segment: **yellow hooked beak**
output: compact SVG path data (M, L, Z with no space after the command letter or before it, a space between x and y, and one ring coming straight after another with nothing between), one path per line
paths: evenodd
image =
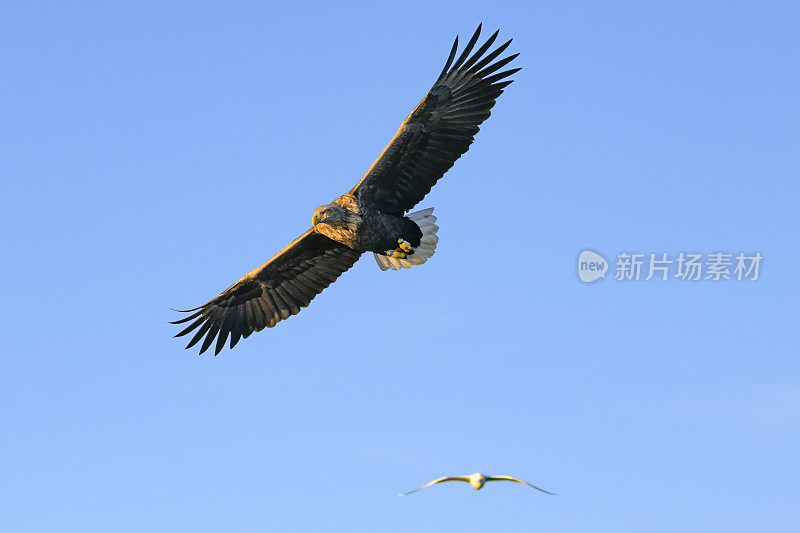
M317 213L315 212L312 217L312 226L316 226L322 219L322 215L319 213Z

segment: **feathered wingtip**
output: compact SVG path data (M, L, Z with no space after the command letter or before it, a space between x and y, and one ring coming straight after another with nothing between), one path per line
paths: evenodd
M178 320L168 322L171 324L181 324L187 322L193 318L199 316L202 312L202 306L195 308L186 310L182 310L170 308L171 311L182 313L191 313L196 310L197 312ZM177 337L182 335L179 334L174 336Z
M483 56L495 42L499 34L499 29L494 32L473 54L469 56L480 36L482 28L481 22L460 55L455 59L458 46L458 35L456 37L445 65L437 80L437 84L446 79L451 81L457 78L463 78L470 74L480 78L484 78L506 65L515 59L519 53L508 56L490 65L490 63L507 49L513 39L510 39L485 56ZM521 67L502 72L491 77L490 82L494 83L521 70ZM503 88L514 80L509 80L501 84Z
M182 324L195 320L174 336L176 338L184 336L198 328L199 329L186 345L185 349L190 349L196 344L205 336L204 341L198 354L203 354L211 345L214 339L219 330L219 326L214 326L205 313L206 305L195 308L186 310L171 309L178 312L191 314L175 321L170 321L169 324ZM221 337L217 339L217 344L214 351L215 356L219 354L223 347L226 339ZM240 339L231 337L231 349Z

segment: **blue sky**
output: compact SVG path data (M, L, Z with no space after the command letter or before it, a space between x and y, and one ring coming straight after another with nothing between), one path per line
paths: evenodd
M255 2L5 3L0 18L0 154L4 350L0 386L0 527L6 531L462 531L523 529L527 531L796 531L800 433L800 368L796 349L800 116L798 9L792 2L520 3L459 2L387 4L331 2L277 7ZM313 209L353 186L438 74L456 33L468 38L479 21L511 38L523 69L501 99L470 150L420 206L435 206L441 229L437 255L422 268L384 274L367 256L300 314L214 358L187 351L174 339L170 307L192 307L212 297L307 229ZM613 259L618 252L760 252L765 259L757 282L579 282L575 258L587 247ZM494 484L479 493L461 484L444 484L403 499L396 496L444 473L512 473L559 494L553 498L515 484Z

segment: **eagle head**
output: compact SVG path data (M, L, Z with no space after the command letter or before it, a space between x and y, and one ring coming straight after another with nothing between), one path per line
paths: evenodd
M312 225L315 227L320 224L324 224L337 229L343 229L352 226L353 222L354 214L343 207L335 203L331 203L318 207L314 212L312 218Z

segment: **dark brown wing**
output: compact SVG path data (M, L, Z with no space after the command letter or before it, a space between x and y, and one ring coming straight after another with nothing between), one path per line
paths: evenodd
M468 59L480 35L480 25L457 60L453 63L458 44L457 37L442 73L426 96L405 120L394 137L352 191L364 203L386 213L401 214L409 210L421 200L459 157L467 151L482 122L488 118L497 98L513 80L501 81L521 69L512 69L493 74L515 58L518 54L493 62L510 44L510 40L484 56L494 42L500 30L496 32Z
M186 348L192 347L205 336L200 351L201 355L216 339L215 355L219 353L230 334L230 348L234 347L241 337L247 338L252 332L275 326L281 320L298 313L301 308L308 306L313 298L334 281L357 261L361 253L317 233L310 229L261 266L248 273L214 299L200 307L184 311L191 315L171 323L177 324L193 321L175 337L196 331Z

